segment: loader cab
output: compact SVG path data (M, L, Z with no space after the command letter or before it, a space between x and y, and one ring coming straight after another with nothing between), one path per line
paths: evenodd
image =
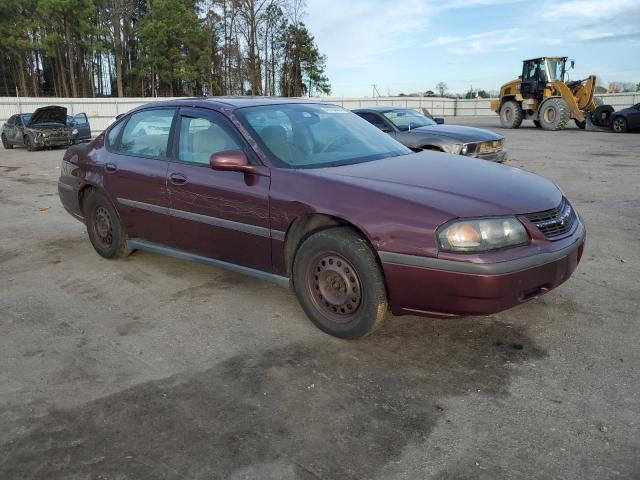
M534 98L539 100L543 98L547 83L555 81L564 81L565 73L565 64L568 57L542 57L540 58L525 60L523 63L523 69L520 90L524 98Z

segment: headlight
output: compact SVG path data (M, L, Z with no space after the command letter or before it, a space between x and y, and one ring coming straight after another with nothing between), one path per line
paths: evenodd
M468 146L469 145L466 144L462 145L460 152L461 155L466 155L468 152Z
M78 130L74 128L71 133L73 134L71 135L76 135L78 134Z
M528 242L529 238L524 226L514 217L493 217L487 218L455 220L440 227L437 232L438 241L440 249L446 251L472 252L485 251L520 245Z
M455 144L451 146L451 148L450 153L455 154L460 154L461 150L463 146L462 144Z

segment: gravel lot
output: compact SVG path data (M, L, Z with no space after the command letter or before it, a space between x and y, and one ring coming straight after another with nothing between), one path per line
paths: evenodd
M339 341L320 332L307 320L291 292L271 284L211 267L139 251L122 261L106 261L94 253L82 225L65 213L58 200L56 183L62 150L29 153L21 149L0 152L0 477L4 479L429 479L640 479L640 358L638 316L640 304L640 135L586 132L575 129L551 133L532 128L504 132L494 118L458 121L469 125L493 128L506 135L512 165L539 173L555 181L583 215L589 232L583 261L571 280L544 297L499 315L452 320L392 317L378 334L361 341Z

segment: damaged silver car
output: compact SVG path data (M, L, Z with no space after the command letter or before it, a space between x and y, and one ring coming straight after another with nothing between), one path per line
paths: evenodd
M2 127L1 138L4 148L10 149L14 146L24 146L27 150L32 151L47 147L60 146L68 146L78 142L90 140L91 132L86 114L82 113L74 116L73 121L69 121L66 108L59 106L47 106L38 109L32 114L23 114L11 116Z

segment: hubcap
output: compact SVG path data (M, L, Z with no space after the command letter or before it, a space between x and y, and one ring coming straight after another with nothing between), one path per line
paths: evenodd
M614 130L616 131L620 131L624 128L623 127L624 124L622 119L616 119L614 122Z
M512 110L509 108L508 107L505 111L505 117L508 122L509 122L512 120L513 114Z
M553 108L549 108L544 112L544 116L546 121L551 123L555 121L556 115L556 113L554 109Z
M98 206L95 211L94 222L94 229L98 239L103 246L108 247L112 245L113 239L113 229L110 215L107 209L102 206Z
M313 301L317 307L329 314L333 321L338 323L348 320L348 316L356 312L361 303L362 295L360 281L356 272L351 264L341 256L336 254L329 254L321 257L316 261L314 267L309 276L308 283Z

